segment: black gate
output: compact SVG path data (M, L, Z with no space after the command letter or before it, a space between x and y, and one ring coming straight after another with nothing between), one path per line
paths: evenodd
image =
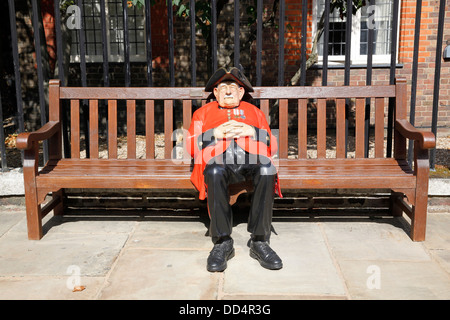
M263 39L263 29L270 19L278 27L278 59L274 83L280 86L293 84L286 81L285 60L286 51L285 34L290 26L286 22L286 5L291 5L294 1L276 0L269 1L257 0L253 1L235 0L187 1L167 0L168 84L174 87L179 74L175 73L174 19L174 14L188 15L190 42L189 62L190 66L190 86L197 86L198 80L199 61L208 56L208 71L217 69L219 63L218 54L220 47L216 31L220 25L218 14L225 4L233 7L234 40L233 61L234 66L241 66L241 55L240 30L242 16L246 14L254 21L255 35L254 44L256 53L251 62L255 75L255 86L262 86L263 43L274 39ZM77 18L77 12L81 13L80 19L72 21L77 27L74 35L78 44L78 69L80 73L80 86L87 86L87 57L90 43L86 37L87 30L95 30L94 36L100 38L101 47L102 85L109 86L111 81L112 64L117 65L116 61L109 61L111 56L107 45L108 25L111 21L107 19L108 0L86 1L79 0L71 1L54 0L54 11L58 76L63 82L67 77L64 56L62 25L67 22L61 14L61 3L65 3L65 9L72 9L72 18ZM151 10L155 0L119 0L123 31L121 59L124 75L123 86L130 86L131 82L132 67L131 51L134 47L136 29L129 29L130 21L137 18L129 11L122 8L143 5L145 35L152 35ZM16 24L16 1L8 0L7 4L10 29L11 53L15 86L14 131L21 132L25 131L22 85L18 47L19 42ZM438 29L436 33L435 70L431 127L434 134L437 134L440 79L446 0L440 0ZM330 21L330 0L322 0L324 7L323 23L322 56L322 85L327 85L329 71L333 67L329 62L329 48L338 34L337 23ZM415 14L414 46L412 64L412 80L410 110L410 122L414 125L415 117L420 44L422 1L417 0ZM296 1L301 8L301 41L298 71L299 77L295 85L306 86L306 71L309 67L307 53L307 32L310 1ZM392 1L389 40L390 59L389 70L389 83L393 85L398 65L396 59L398 39L400 1ZM40 121L42 125L47 121L46 100L48 77L44 72L45 57L42 56L42 50L35 50L36 68L38 83L38 98ZM340 13L346 18L345 29L341 32L345 37L342 52L345 56L343 64L344 72L344 85L350 85L352 33L352 10L345 10ZM206 38L209 51L205 49L199 53L196 41L198 30L196 26L196 6L206 3L210 6L206 9L202 6L203 13L209 12L209 34ZM32 22L34 48L41 48L43 39L42 34L41 1L31 0L30 14ZM377 29L368 27L367 34L366 84L372 84L374 41ZM155 86L154 71L152 64L152 36L146 36L145 41L146 85ZM3 127L0 133L1 171L8 171L8 159L5 144L5 131ZM390 107L387 128L387 157L392 155L393 108ZM93 5L94 1L100 13L94 21L95 26L84 16L86 4ZM343 0L338 2L341 8L352 7L361 1ZM2 91L0 97L0 120L3 124L5 114L1 108L6 92ZM432 149L430 165L434 170L437 149ZM262 8L269 3L272 9L272 16L267 17L267 13ZM376 6L378 2L374 0L366 1L365 6ZM44 146L44 162L47 156L47 146ZM409 151L409 161L413 159ZM365 124L369 128L370 120Z

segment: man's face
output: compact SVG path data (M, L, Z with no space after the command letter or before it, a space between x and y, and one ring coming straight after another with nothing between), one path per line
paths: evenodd
M214 90L214 94L218 102L221 107L234 107L238 106L241 100L245 93L245 89L234 82L223 82L218 85Z

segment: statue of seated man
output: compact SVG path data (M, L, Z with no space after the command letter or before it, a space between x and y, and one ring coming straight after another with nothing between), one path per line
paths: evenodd
M277 171L270 158L277 152L277 142L271 131L264 114L259 108L245 101L250 96L247 92L253 92L252 86L239 69L233 68L228 71L222 68L215 72L205 87L206 92L213 92L216 100L205 105L194 112L188 134L187 147L194 160L194 166L191 177L191 181L199 192L199 199L207 199L207 206L210 219L210 233L214 245L207 260L207 270L211 272L220 272L226 269L228 260L234 256L232 233L232 211L229 201L229 185L251 180L253 184L253 192L247 228L251 235L250 248L250 256L258 260L261 266L268 269L275 270L282 268L282 261L269 245L271 230L274 194L281 196Z

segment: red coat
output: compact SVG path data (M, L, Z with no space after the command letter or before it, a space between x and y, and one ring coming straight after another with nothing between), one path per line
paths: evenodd
M194 159L194 167L191 177L191 181L199 192L199 199L206 199L206 189L203 172L208 161L224 152L231 143L231 139L214 140L210 141L213 129L226 122L230 119L245 123L254 127L258 132L256 140L251 137L243 137L236 139L237 144L244 150L252 154L259 154L270 158L277 152L277 140L272 134L263 112L252 104L242 101L239 106L233 109L220 108L216 100L203 106L194 113L189 130L186 145L187 149ZM281 192L278 179L277 178L275 189L277 194L281 197Z

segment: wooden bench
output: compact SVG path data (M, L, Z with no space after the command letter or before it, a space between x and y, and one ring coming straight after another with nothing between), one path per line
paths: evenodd
M17 139L18 148L25 150L23 168L29 240L43 237L42 218L53 209L55 215L64 212L64 188L100 188L163 189L167 190L182 189L195 191L189 179L191 172L190 161L173 160L174 100L182 111L183 128L189 128L193 107L193 99L205 104L208 94L201 88L140 88L60 87L59 81L52 80L49 89L49 121L37 131L20 134ZM428 149L435 147L435 136L430 132L422 132L414 128L407 120L407 85L405 79L397 79L396 85L328 87L256 87L253 97L268 118L271 108L277 108L279 120L278 130L279 138L279 151L275 162L278 168L282 190L327 189L386 189L391 191L392 215L398 216L405 212L411 219L411 239L421 242L425 237L428 191L429 166ZM315 99L317 116L317 132L316 157L308 157L307 138L307 116L309 99ZM90 158L80 158L80 102L83 98L89 101L89 133L88 137ZM374 111L375 124L374 155L365 158L365 114L366 98L371 98ZM353 101L355 109L355 141L354 158L347 157L345 147L346 101ZM136 101L144 105L146 151L144 159L137 159L136 148ZM393 145L394 157L387 157L384 145L387 98L393 98L395 103ZM334 100L335 112L331 118L335 117L336 137L335 156L327 159L326 134L327 106L328 100ZM157 101L163 109L165 150L163 159L155 158L155 108ZM71 158L62 158L62 100L70 100L70 142ZM121 99L126 109L126 130L127 154L125 159L118 158L118 121L118 103ZM99 158L99 108L107 108L108 158ZM297 150L296 155L288 155L288 118L294 111L298 113ZM39 144L46 139L49 144L49 160L42 169L38 168ZM406 160L407 139L414 140L414 165L411 169ZM50 193L52 198L43 206L43 202Z

